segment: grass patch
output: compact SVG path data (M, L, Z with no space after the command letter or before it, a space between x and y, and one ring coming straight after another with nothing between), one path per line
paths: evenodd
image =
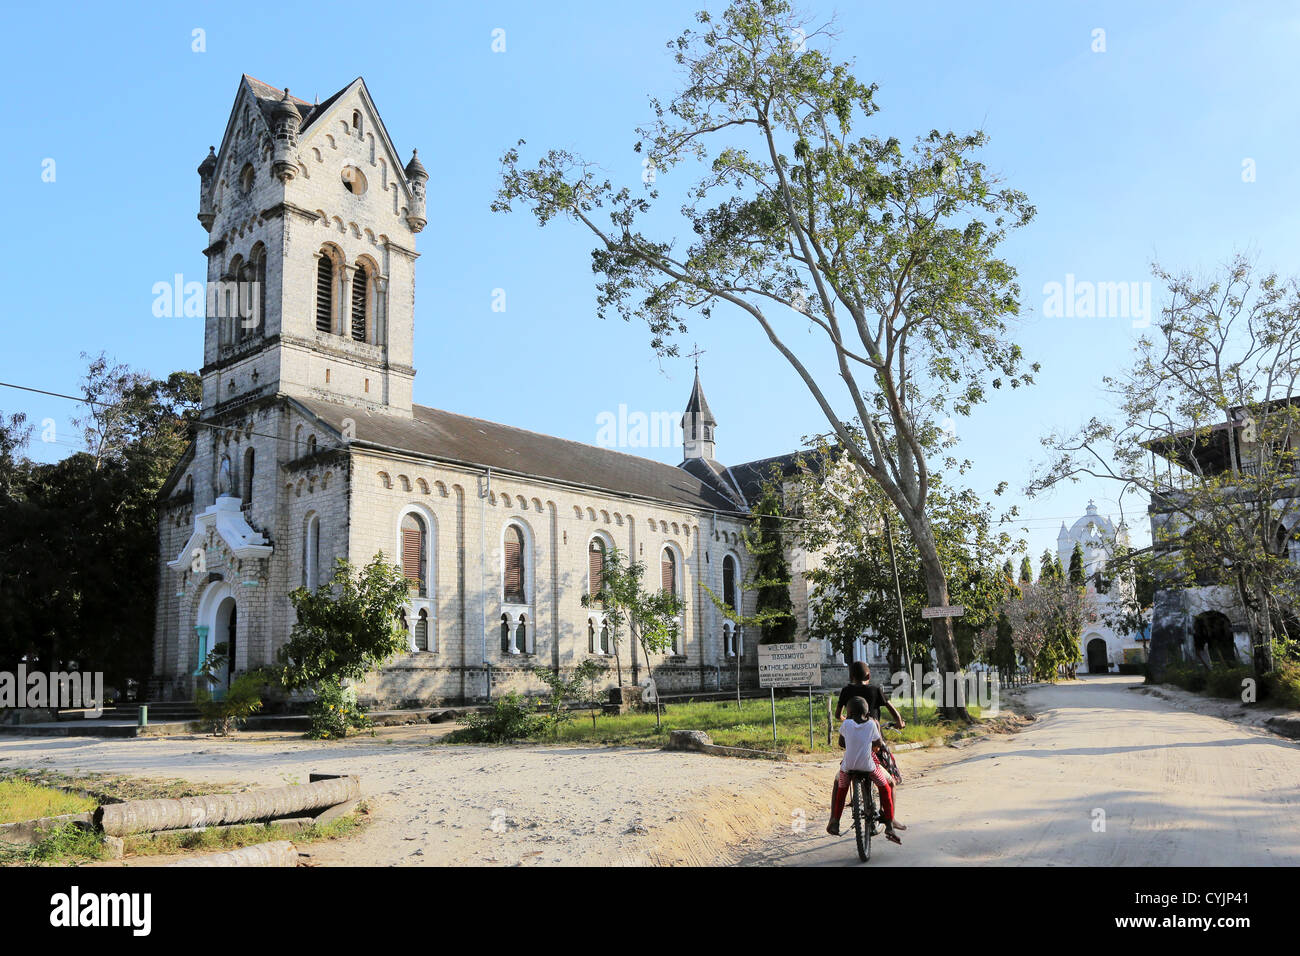
M232 850L261 843L286 840L302 845L345 838L361 831L369 822L369 809L362 802L353 814L323 825L313 825L296 830L274 823L159 834L153 837L141 834L124 837L123 857L140 857L197 854ZM0 866L74 866L111 858L101 833L74 825L65 825L52 830L36 845L28 847L0 846Z
M100 802L126 800L180 798L238 791L245 788L241 783L197 783L180 779L137 778L105 773L66 773L44 769L11 768L0 771L0 783L12 780L21 780L51 788L79 791L89 795Z
M276 823L254 824L171 833L160 833L152 836L141 834L124 837L124 855L128 857L171 855L193 852L199 853L222 852L262 843L289 840L299 845L344 838L356 834L368 823L368 811L360 805L357 812L326 824L294 829Z
M0 779L0 823L13 823L66 814L80 813L95 809L97 804L93 799L69 793L17 777Z
M808 698L804 697L779 698L776 702L776 742L773 741L770 699L758 698L725 701L674 702L663 705L662 732L657 732L654 711L598 716L594 729L588 715L580 712L559 731L558 742L602 744L616 746L663 746L670 730L704 730L717 745L791 753L839 754L840 750L835 744L839 723L832 720L831 742L827 744L826 698L822 694L813 700L813 749L809 748ZM908 725L903 731L884 729L886 739L895 743L920 742L961 729L940 717L934 705L918 701L916 721L912 719L910 701L896 704ZM457 734L447 735L442 742L457 743ZM556 742L557 737L536 738L546 742ZM978 716L979 708L970 706L971 715Z

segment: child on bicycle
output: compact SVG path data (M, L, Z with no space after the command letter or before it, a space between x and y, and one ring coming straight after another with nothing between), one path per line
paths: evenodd
M847 702L848 716L841 727L839 743L846 750L833 788L831 817L826 829L830 835L839 835L839 826L845 801L851 786L851 773L858 772L869 775L877 786L880 796L879 818L885 829L886 838L897 845L902 843L894 829L905 829L904 825L894 822L893 783L877 762L873 753L883 739L878 723L867 715L867 702L861 697L853 697Z

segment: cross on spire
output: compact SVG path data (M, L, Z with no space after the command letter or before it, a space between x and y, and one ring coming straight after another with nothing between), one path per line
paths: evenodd
M698 359L700 355L705 354L705 350L700 350L697 343L693 343L693 351L687 353L688 357L693 357L695 370L697 373L699 364Z

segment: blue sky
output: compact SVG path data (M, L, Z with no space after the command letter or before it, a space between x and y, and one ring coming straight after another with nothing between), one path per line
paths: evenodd
M100 352L158 375L201 364L201 322L152 317L152 284L204 274L196 167L221 134L242 73L322 99L362 75L403 158L416 146L429 173L429 225L419 238L416 320L417 402L593 443L602 411L678 411L691 389L689 360L657 361L643 327L596 319L588 237L564 222L540 230L527 214L491 214L500 153L522 136L532 149L566 146L602 163L613 180L639 183L633 128L648 118L647 95L671 93L675 70L663 46L708 2L560 3L330 5L326 4L142 4L129 17L107 5L58 16L37 4L11 10L5 70L6 145L0 156L11 226L3 232L8 307L0 381L75 392L84 352ZM1137 333L1130 318L1058 318L1043 314L1047 282L1146 282L1150 263L1208 272L1241 250L1286 273L1296 263L1300 86L1300 9L1285 3L815 3L804 6L819 19L835 13L840 35L834 52L880 88L872 130L908 140L933 128L988 131L985 162L1038 206L1037 220L1004 246L1021 277L1025 314L1014 334L1043 370L1034 389L1003 395L955 424L962 455L976 462L967 482L982 493L1007 480L1013 502L1041 453L1039 437L1108 411L1100 377L1123 366ZM825 422L785 362L739 317L717 315L686 337L701 348L705 391L718 421L718 457L730 464L785 452ZM1104 513L1117 514L1114 488L1098 481L1021 503L1033 555L1054 544L1057 530L1094 496ZM70 403L0 388L0 410L56 419L58 442L33 444L32 457L52 461L75 446ZM632 449L676 464L681 452L671 447ZM492 30L505 30L506 52L492 52ZM506 290L506 311L491 310L495 289ZM55 160L55 182L41 179L45 160ZM194 29L204 30L205 51L192 51ZM1105 30L1105 52L1093 52L1096 29ZM1254 160L1255 181L1243 181L1244 161Z

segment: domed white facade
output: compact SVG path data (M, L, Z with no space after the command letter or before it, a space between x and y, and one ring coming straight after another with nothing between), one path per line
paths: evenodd
M1137 663L1145 660L1149 624L1141 632L1120 635L1106 620L1118 610L1114 596L1108 592L1098 590L1098 582L1117 546L1125 547L1130 543L1127 527L1121 522L1118 526L1108 517L1099 513L1094 501L1090 501L1083 515L1068 527L1064 522L1058 535L1058 555L1063 569L1068 573L1075 544L1081 547L1088 592L1094 605L1090 620L1080 635L1079 655L1082 662L1079 673L1096 673L1117 672L1119 663ZM1129 586L1122 578L1111 584L1112 589Z

